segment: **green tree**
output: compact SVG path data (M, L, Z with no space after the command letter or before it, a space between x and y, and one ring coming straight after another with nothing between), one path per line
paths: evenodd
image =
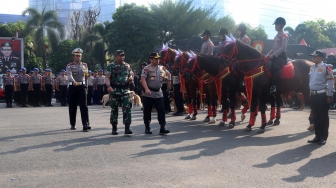
M248 25L247 30L246 32L249 37L251 40L251 45L252 45L254 41L263 41L268 39L268 36L265 31L263 27L264 26L252 27L248 24L246 25Z
M65 40L61 42L60 42L56 50L51 53L50 58L49 66L54 72L58 72L66 68L66 65L71 62L73 62L73 56L71 52L76 48L78 47L78 43L77 41L69 40Z
M36 9L32 8L28 8L22 12L23 17L29 13L30 16L27 21L25 31L28 35L35 31L35 34L33 35L36 47L36 51L39 56L42 56L43 62L43 68L46 68L46 53L48 48L50 49L47 44L49 43L52 49L56 49L60 39L64 38L65 34L64 28L63 24L59 20L56 11L52 10L48 11L43 10L40 14ZM45 37L45 33L47 34L47 38Z
M171 0L165 0L158 4L150 4L150 9L154 12L155 20L158 24L160 29L159 38L160 42L167 42L172 39L184 39L192 37L197 35L201 33L205 29L212 29L216 22L216 14L213 14L214 6L208 9L196 8L192 6L192 1L179 1L176 3ZM218 32L219 28L216 28L216 32Z
M225 28L228 32L229 33L236 33L236 31L237 27L235 22L233 18L229 16L225 16L221 18L220 18L215 21L213 26L210 29L211 32L214 36L218 34L220 29L223 28Z
M158 44L158 31L157 22L154 18L153 13L149 11L147 7L143 6L138 6L133 3L131 4L124 4L124 6L119 7L113 15L113 22L109 25L104 38L105 41L108 41L108 47L110 54L113 54L115 50L121 49L125 50L126 62L131 63L136 63L141 60L146 61L148 57L148 54L152 51L155 44Z

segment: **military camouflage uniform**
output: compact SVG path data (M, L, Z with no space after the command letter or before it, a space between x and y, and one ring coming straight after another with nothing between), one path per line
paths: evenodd
M128 125L132 124L131 123L131 100L128 87L129 86L129 82L128 80L130 76L132 71L131 70L130 65L124 62L120 64L116 63L118 62L113 62L107 66L105 73L105 75L110 77L110 84L114 91L109 94L109 96L111 111L110 122L113 126L117 126L118 122L118 109L119 105L122 105L123 117L123 124Z

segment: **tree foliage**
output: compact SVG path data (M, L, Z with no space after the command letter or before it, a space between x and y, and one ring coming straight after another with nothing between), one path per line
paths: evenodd
M54 72L58 72L66 68L66 66L69 62L73 62L73 56L71 52L76 48L78 47L78 43L77 41L69 40L65 40L61 42L60 42L56 51L53 51L50 56L50 59L49 66Z
M256 27L252 27L247 24L248 25L247 30L247 34L251 40L251 45L252 45L254 41L263 41L268 39L268 36L265 31L263 27L261 26Z
M135 63L141 61L146 61L149 53L153 50L154 45L159 43L158 39L159 31L157 26L157 22L152 12L149 11L147 7L143 6L138 6L133 3L131 4L124 4L124 6L119 7L113 15L113 22L108 26L108 30L105 36L105 41L108 41L108 47L110 54L113 54L115 50L121 49L125 50L126 62L131 63Z

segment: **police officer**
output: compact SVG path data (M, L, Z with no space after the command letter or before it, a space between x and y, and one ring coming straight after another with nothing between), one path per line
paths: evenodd
M176 114L175 112L173 115L178 116L182 116L183 114L184 109L183 104L183 98L180 87L180 76L173 76L173 86L174 98L175 104L177 108Z
M74 62L68 64L66 68L66 72L69 82L69 112L71 129L74 130L76 129L76 121L77 105L79 102L80 109L83 128L83 131L87 131L92 128L89 125L89 118L86 95L87 91L86 78L88 75L88 68L87 64L81 61L83 50L79 48L77 48L72 51Z
M54 106L51 103L53 91L53 79L51 75L51 69L47 69L47 70L46 74L42 77L42 86L44 89L42 90L45 90L45 97L46 99L45 106Z
M109 94L111 110L110 122L112 126L112 135L118 135L117 129L118 121L118 108L121 104L123 113L123 122L125 126L125 135L129 135L133 133L130 129L130 125L132 120L131 117L131 102L129 88L129 83L133 83L133 79L131 76L131 70L130 65L124 62L125 54L123 50L116 50L115 53L115 61L108 65L106 69L105 74L106 75L105 80Z
M34 92L31 86L31 80L34 73L34 70L31 70L28 75L29 75L29 79L30 77L29 82L28 97L28 104L31 106L35 105L34 104L34 97L33 99L34 95Z
M34 68L34 72L32 76L30 78L30 90L33 91L33 106L36 107L40 107L41 90L41 86L42 78L39 74L39 70L38 68Z
M309 140L308 143L317 143L321 145L325 144L328 137L329 122L329 118L328 113L330 105L333 101L334 85L333 73L332 69L323 62L324 54L322 51L316 50L311 56L313 57L313 61L315 65L311 67L309 75L310 79L309 88L310 86L311 94L310 92L312 113L314 116L314 121L315 137L313 140Z
M19 77L21 74L22 70L19 70L17 75L14 76L14 102L19 106L21 104L21 100L20 89Z
M211 32L208 30L204 30L202 34L201 33L202 37L203 41L204 41L202 45L200 53L206 55L213 55L214 46L210 38L211 38Z
M247 28L245 24L243 23L242 23L238 25L238 30L237 28L238 36L238 40L239 40L245 44L248 45L250 45L251 40L250 39L246 34Z
M217 47L218 47L217 54L216 56L220 56L223 48L224 48L226 40L225 36L228 35L228 31L224 28L221 28L219 31L219 38L220 40Z
M160 124L160 134L168 134L170 131L165 129L165 123L166 125L164 107L163 94L161 89L163 80L167 80L167 76L163 66L159 65L160 54L154 52L149 55L149 58L151 63L143 69L141 76L141 83L144 89L142 93L143 99L143 108L144 108L143 112L144 116L145 132L147 134L152 134L150 127L151 119L151 114L153 103L157 111L159 124ZM170 88L170 82L171 81L167 82L167 87Z
M93 72L92 74L90 69L89 72L88 70L89 75L87 79L88 85L87 101L87 105L92 105L92 99L93 93L94 81Z
M3 67L3 68L8 69L16 69L21 66L21 62L19 58L11 55L12 53L12 43L8 42L3 42L1 45L1 51L3 55L2 57L1 55L0 61L2 61Z
M20 93L21 99L21 105L19 106L23 107L27 107L27 98L29 83L29 75L26 74L26 68L22 68L22 72L18 79Z
M61 70L61 75L59 76L57 80L58 85L57 89L58 88L60 96L60 100L61 106L66 106L67 104L66 100L67 98L67 93L68 93L67 91L68 87L67 89L68 83L68 78L65 73L65 70Z
M97 91L97 95L100 102L101 101L104 94L105 77L103 74L103 70L101 68L98 72L98 74L95 78L95 82L94 80L95 86L95 90Z
M13 95L14 87L14 78L11 74L11 72L9 69L5 72L8 74L4 76L4 82L5 88L4 86L5 91L6 103L6 108L12 108Z
M55 99L56 99L55 103L59 103L60 101L59 92L58 85L59 87L58 80L58 76L60 75L56 74L53 78L53 89L55 92Z
M286 20L284 18L280 17L275 20L274 24L275 26L275 30L278 32L274 39L274 44L271 51L267 54L267 56L272 62L272 66L271 70L273 75L273 84L270 90L271 94L276 92L276 85L279 79L280 73L281 72L279 72L283 65L285 65L287 61L286 48L287 48L288 36L284 31L283 29L286 24Z

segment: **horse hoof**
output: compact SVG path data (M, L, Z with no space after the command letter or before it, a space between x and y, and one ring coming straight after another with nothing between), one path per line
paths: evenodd
M209 119L211 118L207 117L202 121L205 122L209 122L211 120Z
M186 119L190 119L191 118L189 114L184 118Z
M235 127L235 123L234 122L230 122L228 126L228 128L232 129L233 128Z
M252 128L248 127L247 126L244 130L244 132L251 132L252 130Z
M210 121L209 120L208 124L212 124L216 123L216 120L213 116Z
M269 120L267 124L270 125L274 124L273 123L273 120Z
M275 120L273 125L275 126L280 125L280 121L277 119Z
M245 121L243 120L247 117L246 116L245 114L241 114L241 121Z
M218 125L219 126L225 126L225 122L221 121Z
M265 132L265 129L260 129L256 132L259 134L261 134Z
M189 119L192 120L196 120L198 118L195 116L193 116Z

